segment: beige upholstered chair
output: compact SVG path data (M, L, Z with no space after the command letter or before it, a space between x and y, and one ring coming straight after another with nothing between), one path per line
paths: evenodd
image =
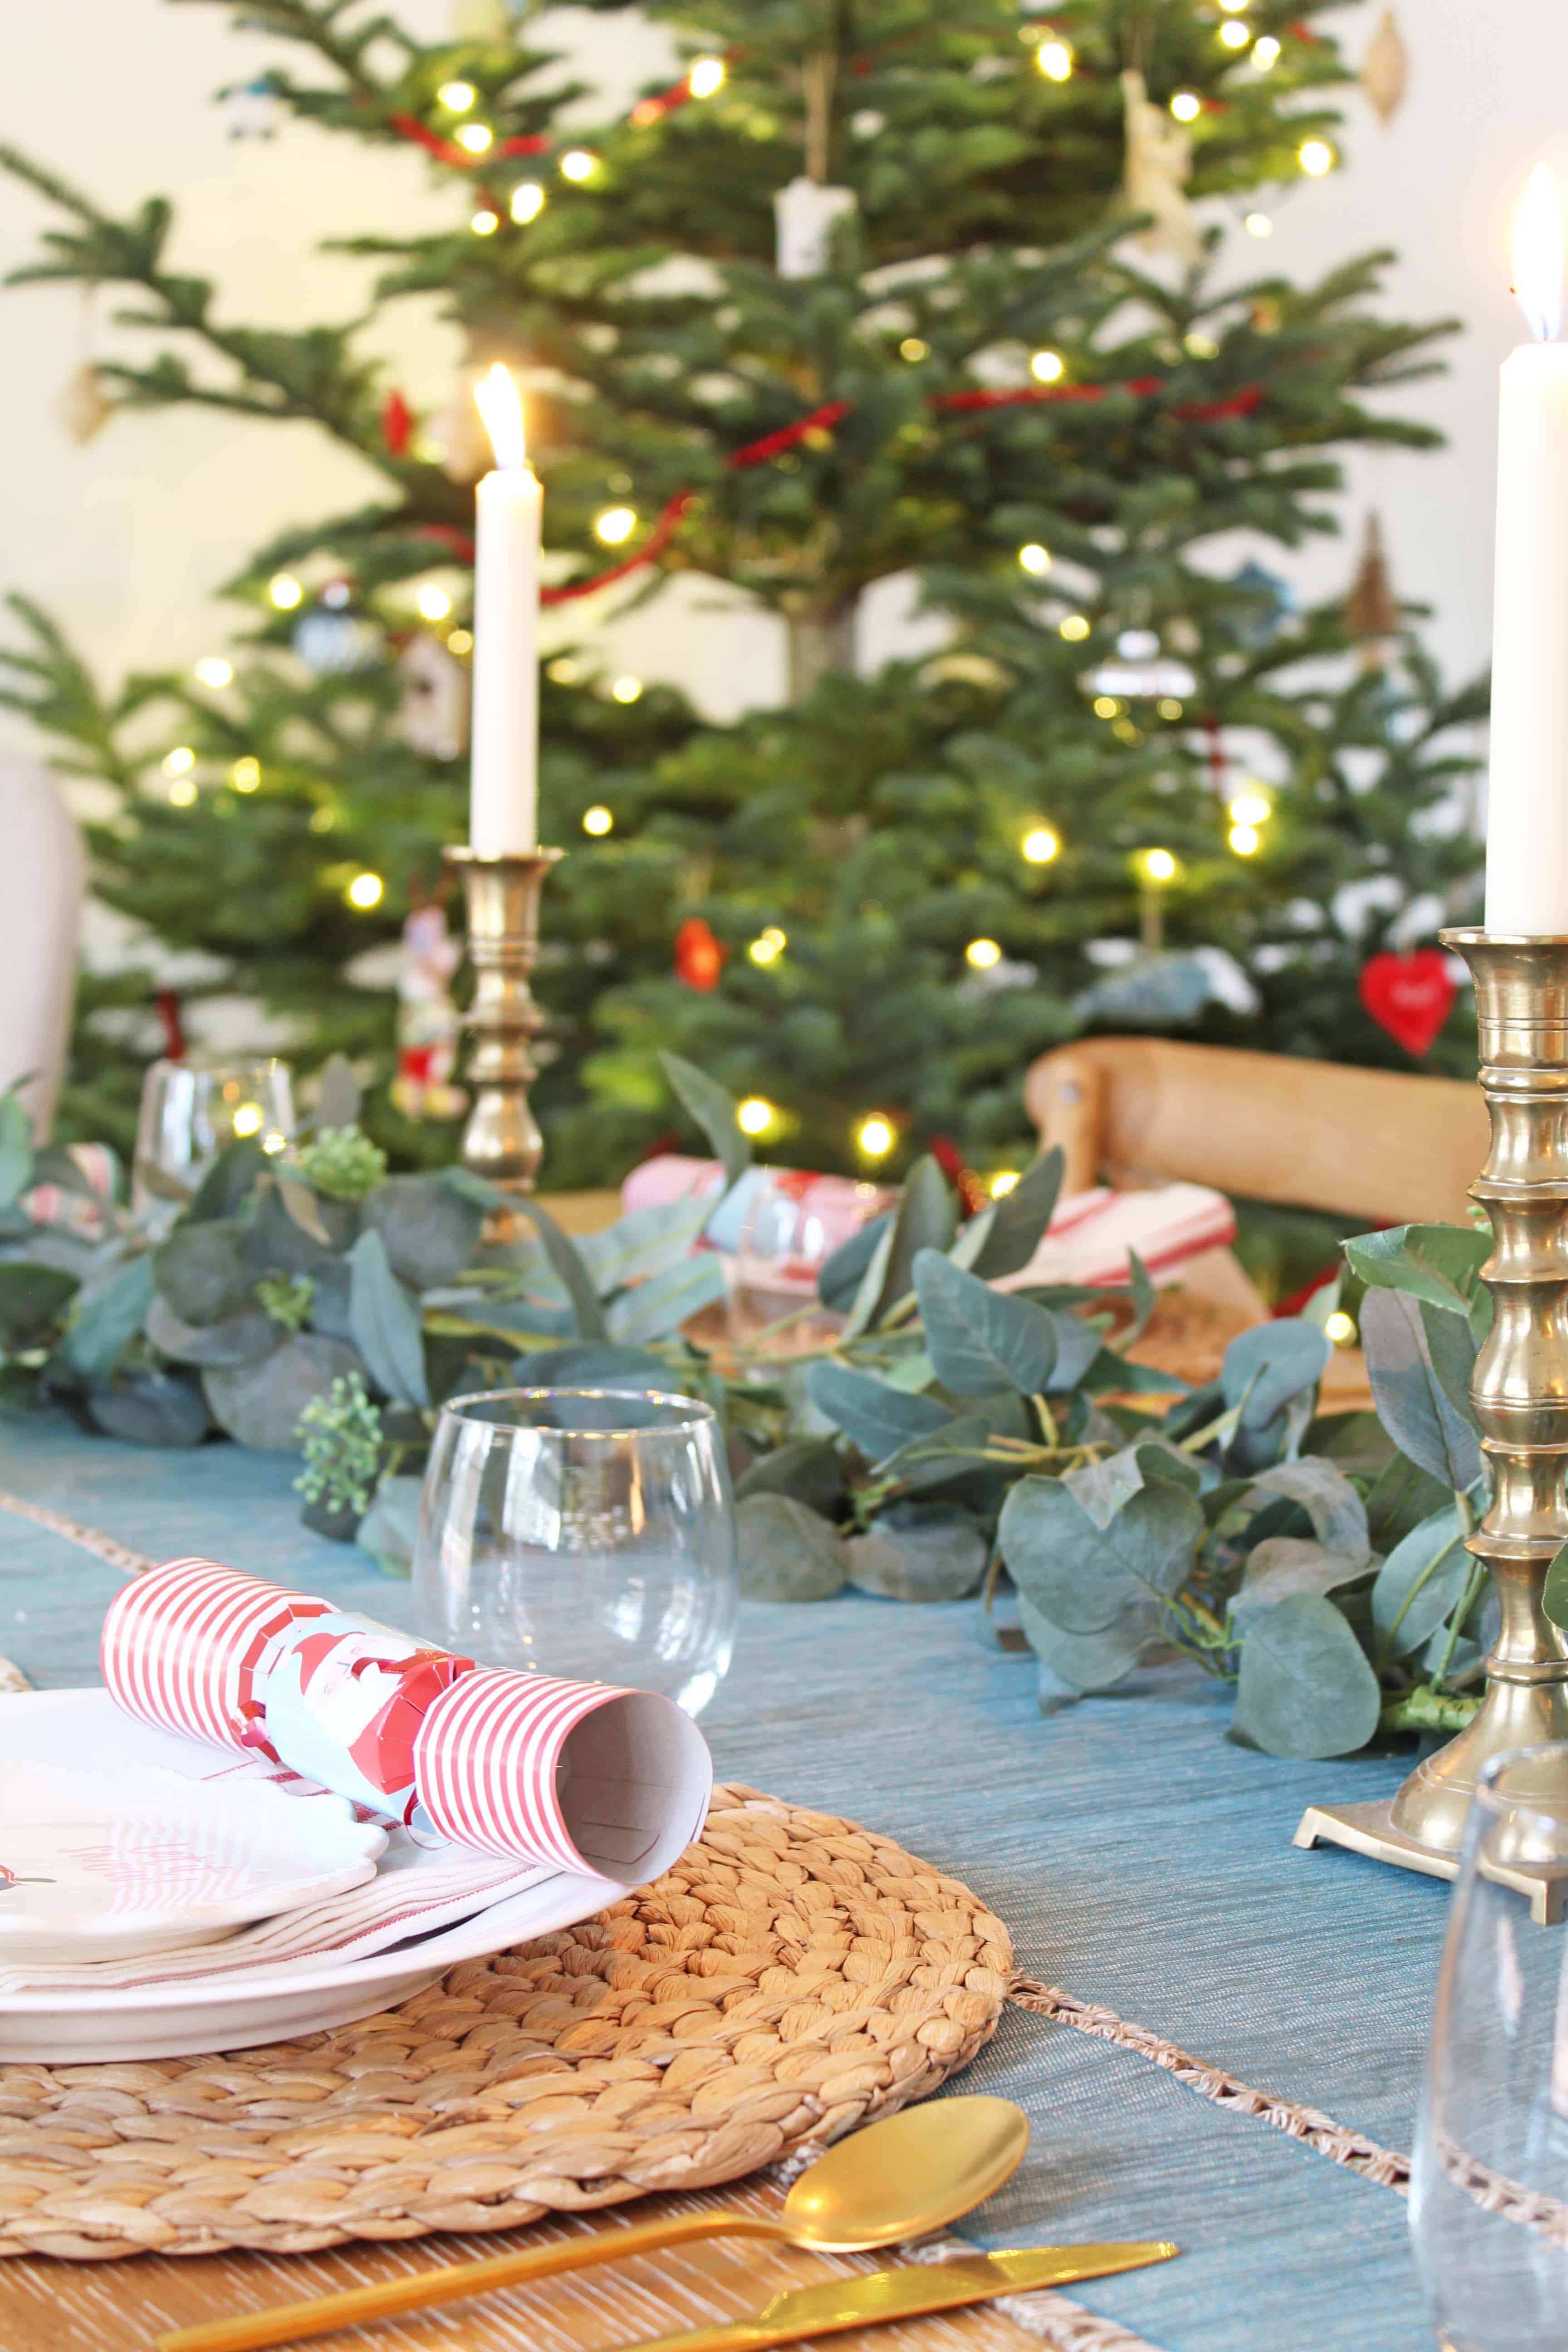
M80 838L52 777L36 761L0 755L0 1092L24 1079L22 1096L40 1137L47 1134L65 1061L70 1022L85 864Z

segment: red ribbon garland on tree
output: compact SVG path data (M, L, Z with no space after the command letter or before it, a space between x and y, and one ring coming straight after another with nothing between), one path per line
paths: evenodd
M933 396L930 404L936 412L959 414L1060 402L1096 403L1119 391L1146 398L1160 390L1163 378L1142 377L1123 382L997 391L981 390ZM592 594L656 561L669 543L681 519L698 494L689 488L675 494L665 505L642 547L617 564L586 580L541 588L540 600L544 606L567 603ZM742 470L792 450L814 433L828 433L852 413L853 403L840 400L826 404L799 420L732 452L724 461L727 470ZM1250 415L1263 397L1263 387L1254 383L1218 401L1178 404L1170 414L1183 421L1221 421ZM465 561L473 560L473 540L447 525L421 526L422 535L441 540Z

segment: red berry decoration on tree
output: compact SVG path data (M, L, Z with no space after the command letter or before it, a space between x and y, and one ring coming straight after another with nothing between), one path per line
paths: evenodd
M414 423L413 413L400 391L394 387L386 394L381 412L381 428L384 443L389 454L395 457L402 457L408 452Z
M694 917L683 920L675 936L674 966L677 978L689 987L707 993L717 988L728 951L704 919Z
M1458 991L1447 955L1436 948L1423 948L1405 956L1388 950L1373 955L1363 968L1359 984L1361 1002L1373 1019L1415 1058L1424 1055L1442 1031Z

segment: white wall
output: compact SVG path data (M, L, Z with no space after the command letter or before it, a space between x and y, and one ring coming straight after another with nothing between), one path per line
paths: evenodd
M1485 663L1489 638L1494 369L1518 331L1507 284L1508 215L1531 162L1544 154L1568 180L1568 135L1559 94L1568 81L1568 10L1557 0L1397 0L1414 65L1405 108L1386 131L1352 91L1342 176L1300 187L1273 207L1278 231L1266 245L1237 236L1236 262L1307 276L1374 243L1399 249L1387 307L1409 318L1458 314L1469 331L1450 351L1450 375L1393 397L1451 436L1447 455L1356 460L1350 533L1368 499L1383 509L1397 587L1436 606L1433 643L1457 677ZM227 316L288 324L353 312L365 278L360 265L311 251L320 237L408 229L451 216L458 193L432 185L424 160L288 124L273 142L231 142L211 93L265 65L268 44L229 30L226 11L147 0L53 0L5 12L0 133L115 207L165 191L177 204L176 265L216 277ZM56 418L62 385L89 344L76 291L41 286L0 295L0 589L21 588L60 614L88 653L108 671L194 658L226 634L213 592L259 542L288 524L363 497L375 479L358 460L325 446L308 425L285 428L195 411L119 417L87 448L72 446ZM614 666L680 678L716 715L777 694L783 678L776 633L710 588L689 585L605 631ZM661 38L563 9L559 19L615 100L665 66ZM416 404L446 398L457 344L426 306L410 306L378 334ZM0 267L30 257L48 208L8 179L0 179ZM1291 566L1308 593L1328 593L1347 576L1352 548L1341 541L1310 551ZM453 0L403 0L402 12L422 32L446 29ZM101 299L91 347L110 356L140 340L105 322L113 302ZM1358 53L1382 1L1344 12L1346 42ZM865 633L874 651L889 637L880 620Z

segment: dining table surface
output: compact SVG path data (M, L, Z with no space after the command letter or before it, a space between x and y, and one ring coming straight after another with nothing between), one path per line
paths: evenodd
M1033 1661L987 1640L978 1601L912 1605L847 1592L823 1603L742 1605L732 1666L701 1719L719 1775L873 1827L976 1891L1011 1929L1018 1969L1288 2106L1309 2109L1389 2150L1409 2150L1450 1890L1338 1848L1298 1850L1290 1841L1304 1806L1388 1794L1409 1768L1409 1755L1285 1761L1229 1741L1227 1687L1185 1664L1151 1665L1115 1693L1042 1713ZM1180 2260L1071 2289L1074 2300L1158 2352L1429 2352L1435 2341L1411 2258L1405 2196L1230 2099L1200 2095L1167 2057L1010 2005L992 2042L950 2086L1017 2100L1032 2126L1027 2157L1012 2180L963 2225L966 2237L992 2248L1060 2240L1174 2239ZM0 1496L46 1507L155 1559L197 1554L408 1626L410 1586L301 1525L293 1460L216 1442L186 1452L141 1449L84 1432L61 1414L0 1417ZM99 1625L124 1574L57 1531L0 1509L0 1649L40 1688L97 1685ZM43 2311L67 2264L24 2257L0 2266L0 2343L77 2352L68 2332L29 2333L19 2315ZM942 2322L942 2342L996 2343L977 2314ZM142 2257L95 2268L133 2278ZM483 2345L483 2331L429 2341Z

